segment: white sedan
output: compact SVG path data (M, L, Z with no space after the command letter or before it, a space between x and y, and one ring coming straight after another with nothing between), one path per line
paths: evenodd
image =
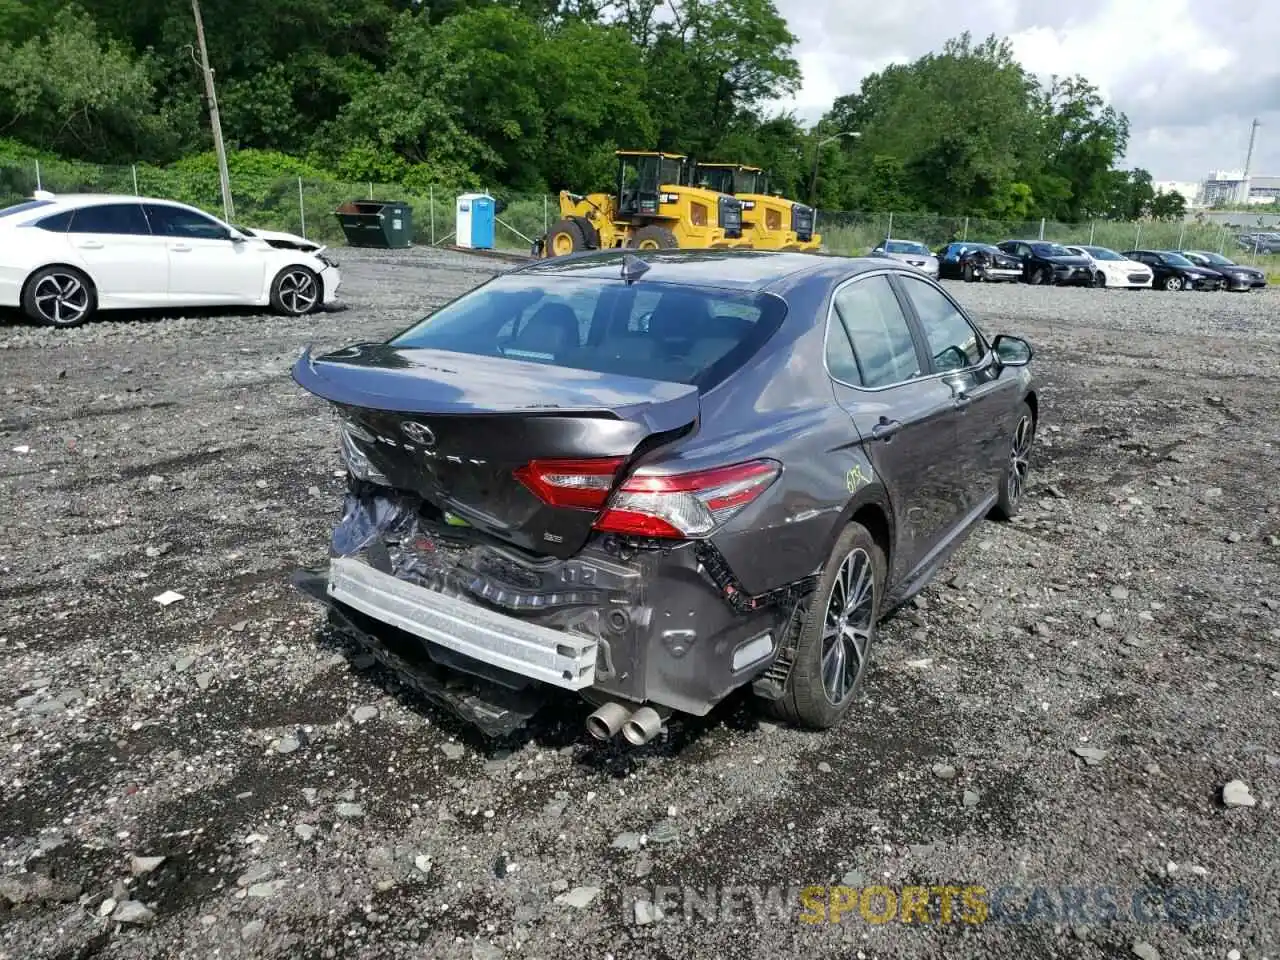
M1094 287L1119 287L1136 289L1153 287L1153 273L1150 267L1142 263L1128 259L1108 248L1091 245L1070 245L1065 248L1073 254L1085 257L1090 260L1094 269Z
M193 207L166 200L110 195L69 195L58 197L43 193L32 199L0 210L0 307L20 308L35 322L69 328L85 322L98 310L212 306L267 306L284 315L302 316L334 301L340 281L339 268L316 246L292 235L237 229Z

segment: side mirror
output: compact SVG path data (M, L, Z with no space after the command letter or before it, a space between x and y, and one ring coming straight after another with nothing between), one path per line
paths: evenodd
M871 250L870 255L873 256L883 256L885 251L884 252L883 248L878 247Z
M1020 337L1004 334L1000 334L995 337L992 343L992 348L1003 365L1017 367L1029 364L1033 356L1033 350L1029 343Z
M228 232L227 240L234 244L242 244L246 242L247 238L242 234L234 230Z

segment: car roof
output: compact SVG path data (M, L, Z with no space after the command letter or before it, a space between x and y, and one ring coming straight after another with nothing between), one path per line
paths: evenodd
M856 273L863 269L884 269L884 260L844 257L827 254L754 250L686 249L651 251L594 251L533 261L511 272L526 274L549 274L596 279L618 279L625 258L631 256L643 261L650 268L641 275L643 281L760 291L783 279L807 272L826 272L833 266L842 264L846 273Z
M32 199L48 201L39 209L43 215L61 210L112 203L146 203L165 204L188 209L197 209L184 203L170 199L147 197L123 194L94 194L86 193L64 194L49 194L45 193Z

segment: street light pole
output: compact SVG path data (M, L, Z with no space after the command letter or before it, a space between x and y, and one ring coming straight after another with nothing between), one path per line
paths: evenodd
M843 131L821 140L815 147L809 188L809 206L815 206L816 194L816 181L821 153L821 149L826 145L843 137L849 137L856 138L861 136L860 132L854 131Z
M234 218L234 208L231 194L227 161L215 91L213 73L209 63L203 23L198 0L191 0L196 29L200 64L203 75L209 107L210 119L215 151L217 158L225 221L230 224Z

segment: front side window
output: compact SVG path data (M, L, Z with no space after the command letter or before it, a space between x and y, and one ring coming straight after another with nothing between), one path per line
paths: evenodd
M852 347L855 376L848 377L846 382L871 388L882 387L909 380L921 374L919 359L909 324L887 276L878 275L848 283L838 291L834 299L835 323L828 337L837 339L842 330ZM840 376L833 367L831 373Z
M143 213L141 205L134 203L96 205L79 208L74 211L68 231L77 234L94 234L146 236L151 233L147 220Z
M924 331L935 370L940 371L962 369L975 365L985 353L985 345L975 329L953 303L938 289L925 281L904 275L900 279Z
M145 208L153 233L173 238L198 239L229 239L230 235L228 229L212 218L196 212L177 207L161 204L148 204Z

